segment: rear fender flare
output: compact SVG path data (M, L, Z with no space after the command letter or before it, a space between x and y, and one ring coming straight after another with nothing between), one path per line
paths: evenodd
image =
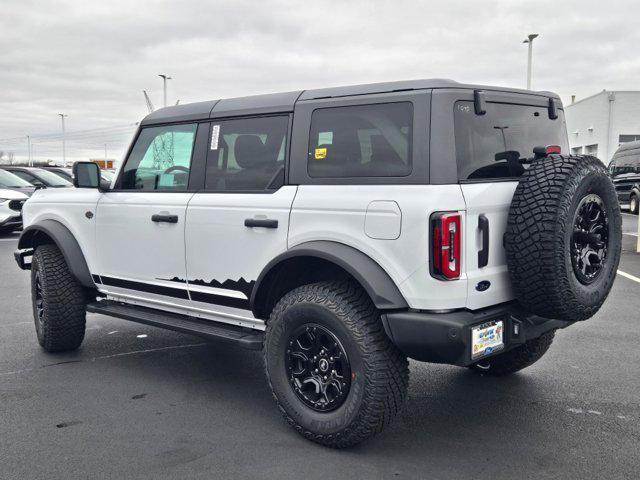
M313 257L328 261L340 267L354 278L364 289L369 295L375 306L381 310L406 309L408 305L396 284L384 269L373 259L359 250L341 243L330 241L310 241L295 246L276 257L264 268L257 279L250 298L251 310L256 314L261 296L268 287L264 282L271 271L284 261L296 257Z

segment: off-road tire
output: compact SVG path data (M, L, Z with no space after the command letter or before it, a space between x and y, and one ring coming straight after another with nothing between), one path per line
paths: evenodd
M493 376L504 376L512 374L529 366L536 362L547 352L551 345L555 335L555 331L550 331L535 339L527 341L522 345L506 352L487 359L470 366L470 369L482 375Z
M284 295L273 309L267 324L264 348L264 358L266 374L275 400L286 421L307 439L332 448L343 448L355 445L380 432L400 410L407 395L408 379L408 360L389 340L384 330L379 313L364 290L351 280L341 280L316 283L299 287ZM305 405L295 393L286 370L284 357L289 336L294 329L310 321L329 329L343 345L351 363L352 374L351 387L344 403L335 410L328 412L318 412Z
M58 352L74 350L78 348L84 339L86 320L86 294L83 288L69 270L63 255L56 245L49 244L38 246L33 256L31 272L32 296L32 302L36 332L39 344L48 352ZM41 308L38 307L39 299Z
M630 213L633 214L638 214L638 213L640 209L640 199L637 194L632 194L630 197Z
M602 162L595 157L550 155L546 158L535 160L522 176L513 196L504 241L510 278L517 298L525 308L542 317L570 321L586 320L597 312L606 298L613 284L620 258L621 238L621 215L615 189ZM575 216L581 201L591 194L597 195L602 201L602 208L608 220L608 245L600 273L591 283L586 284L579 280L572 264L571 249L574 228Z

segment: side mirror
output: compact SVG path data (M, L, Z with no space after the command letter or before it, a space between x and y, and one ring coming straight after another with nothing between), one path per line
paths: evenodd
M100 188L100 168L95 162L76 162L73 166L73 183L76 188Z

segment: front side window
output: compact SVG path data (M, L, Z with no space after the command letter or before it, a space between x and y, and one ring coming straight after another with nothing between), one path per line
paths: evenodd
M454 106L454 121L456 154L459 180L472 180L519 177L524 171L527 159L533 157L533 149L537 146L559 145L563 152L567 152L568 148L563 110L558 110L558 119L550 119L547 108L533 106L487 102L485 115L476 115L472 101L457 101Z
M409 175L412 170L412 128L413 108L410 102L364 105L317 109L312 115L307 168L308 173L311 177L330 178L371 177L396 177Z
M158 191L181 191L187 189L194 142L197 124L183 124L144 128L141 132L123 168L122 177L119 188L125 190Z
M284 172L287 133L289 120L289 116L274 116L221 121L212 123L207 164L205 188L209 191L261 191L268 188L279 174Z

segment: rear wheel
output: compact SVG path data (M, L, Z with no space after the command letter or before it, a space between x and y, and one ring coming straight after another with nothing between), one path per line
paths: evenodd
M86 295L83 288L69 270L64 257L56 245L40 245L34 253L31 271L32 299L35 325L38 341L43 348L50 352L57 352L77 349L84 339L86 319Z
M276 402L287 422L306 438L329 447L342 448L357 444L379 432L386 426L400 409L406 396L408 381L408 361L386 336L377 310L365 292L356 283L346 280L337 282L323 282L299 287L285 295L274 308L267 326L264 350L266 373Z
M544 333L541 337L528 341L522 345L506 352L486 359L470 366L470 369L480 374L492 376L504 376L512 374L529 366L536 362L547 352L551 345L555 335L555 331Z

